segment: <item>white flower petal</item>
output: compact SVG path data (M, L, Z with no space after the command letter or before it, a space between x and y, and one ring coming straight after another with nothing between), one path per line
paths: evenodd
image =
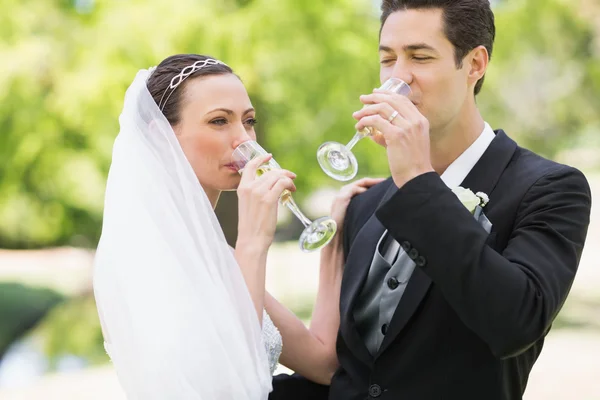
M472 214L479 203L480 205L481 199L478 197L470 190L459 186L452 189L452 190L457 196L461 202L469 210Z
M481 203L482 207L486 205L489 201L489 198L487 194L482 192L477 192L476 195L477 196L481 199Z

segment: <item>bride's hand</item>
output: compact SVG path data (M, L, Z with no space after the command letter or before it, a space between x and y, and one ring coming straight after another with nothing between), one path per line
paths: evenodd
M353 197L364 192L369 188L384 181L384 178L363 178L342 187L332 203L331 216L335 221L337 225L337 232L341 233L348 205Z
M258 177L256 173L258 168L271 159L271 154L253 159L245 166L240 183L237 190L239 215L238 228L238 235L236 247L249 245L253 247L257 246L261 250L265 250L269 247L273 240L276 227L278 203L280 196L285 189L294 192L296 188L292 180L297 176L289 171L281 169L270 170Z

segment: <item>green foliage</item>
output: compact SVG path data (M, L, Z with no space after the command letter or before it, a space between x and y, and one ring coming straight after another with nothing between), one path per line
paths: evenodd
M9 346L16 340L38 324L51 309L57 306L60 302L64 300L63 296L53 291L48 289L28 287L17 283L0 283L0 359Z
M600 55L595 47L595 35L592 23L581 18L572 2L557 0L528 0L509 2L498 10L496 22L497 36L494 52L480 100L482 112L495 127L502 127L522 145L549 157L553 157L562 149L577 146L598 144L597 138L600 130L600 70L599 66Z
M51 370L61 356L72 355L80 357L92 364L105 363L108 359L103 346L103 339L99 320L93 296L87 295L68 299L61 295L51 290L43 288L34 288L15 283L0 283L0 360L7 349L16 341L25 336L33 337L36 343L40 344L44 354L48 357Z
M93 295L74 298L53 309L44 320L36 329L33 335L40 337L44 352L50 361L51 369L59 357L65 355L72 355L80 357L92 364L105 363L108 359L103 344L103 337Z
M104 188L124 93L138 69L155 65L171 54L188 52L209 54L228 62L242 78L258 111L259 133L265 145L285 168L297 171L298 200L320 185L339 185L321 172L314 157L319 144L327 140L348 141L354 132L351 113L361 107L358 96L379 85L377 52L378 12L372 0L333 0L326 2L299 0L182 0L172 4L162 1L29 1L5 0L0 18L0 192L0 247L34 247L63 244L94 247L100 233ZM564 147L580 145L600 130L599 114L600 64L593 47L591 22L575 14L573 4L557 0L503 1L497 10L498 34L493 60L479 102L486 119L496 127L503 127L523 144L550 157ZM362 175L388 175L384 150L367 140L355 147Z

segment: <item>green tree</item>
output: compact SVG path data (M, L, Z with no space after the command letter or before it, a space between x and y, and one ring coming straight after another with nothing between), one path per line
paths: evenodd
M492 60L479 101L484 114L495 127L502 127L522 145L549 157L555 157L560 150L580 146L600 146L600 115L598 111L600 107L600 58L595 46L598 32L593 29L591 22L578 13L578 7L572 3L559 0L525 0L501 3L496 12L497 37Z
M296 197L300 200L321 185L340 185L323 174L314 157L319 144L327 140L348 141L354 132L351 113L361 107L358 96L379 85L377 48L378 12L371 0L333 0L326 2L302 0L247 0L207 1L185 0L170 4L162 1L133 0L124 2L5 0L0 18L0 131L0 247L32 247L66 244L94 247L100 234L104 187L125 90L138 69L155 65L171 53L207 53L226 61L241 76L258 111L260 140L285 167L298 173ZM520 143L551 157L561 148L598 142L600 71L594 40L598 34L589 18L576 14L577 7L562 0L503 1L496 9L498 32L496 47L484 89L478 100L486 118L495 127L502 127ZM383 149L366 140L355 147L362 175L387 175L387 166ZM235 196L230 195L220 215L234 236Z
M13 342L29 332L54 308L65 300L64 296L54 291L44 288L34 288L15 283L0 283L0 321L3 321L0 325L0 360Z

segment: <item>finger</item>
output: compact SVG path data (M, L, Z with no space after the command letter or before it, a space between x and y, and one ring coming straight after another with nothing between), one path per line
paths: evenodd
M379 104L374 104L366 106L360 110L353 113L352 117L358 120L366 116L380 114L383 118L387 119L394 113L395 109L388 103L377 103Z
M357 195L358 195L365 192L369 189L368 188L360 186L352 186L346 190L338 196L338 201L337 206L343 205L347 206L351 199ZM334 209L336 205L334 202Z
M360 96L360 100L365 104L374 104L387 103L394 109L399 112L399 114L405 118L414 117L416 113L421 114L413 103L405 96L389 92L378 92Z
M297 189L290 178L284 176L279 178L272 187L265 197L268 202L274 202L278 201L282 193L286 190L293 192Z
M283 169L285 170L281 170L284 171L285 175L289 177L289 178L293 180L294 178L295 180L297 176L294 172L287 170Z
M242 173L242 177L240 183L240 185L249 183L257 178L256 173L259 167L270 160L273 156L270 154L258 156L249 161L245 166Z
M373 93L382 93L390 95L393 95L398 94L402 96L409 97L404 95L404 94L393 91L388 90L384 90L377 88L373 90Z
M374 185L380 183L386 179L380 178L363 178L351 184L344 187L341 192L341 198L345 198L347 201L356 195L364 192Z
M261 180L265 175L280 174L284 175L290 178L290 179L294 179L298 176L296 174L288 170L276 168L275 169L271 169L260 176L257 180Z
M382 134L378 133L369 136L369 140L370 139L379 145L385 147L387 147L384 136Z
M351 198L359 194L366 192L368 189L367 187L361 186L354 186L351 191L350 194L351 194L350 197Z
M292 183L293 191L297 190L293 184L293 178L290 176L291 172L284 170L277 170L269 171L260 177L255 184L256 184L256 189L260 192L266 192L272 189L278 180L283 179L289 179Z
M341 189L341 192L349 193L356 189L357 187L361 187L368 188L384 180L383 178L363 178L345 186Z
M365 177L356 181L355 184L359 184L373 182L377 182L387 179L382 177L377 178Z
M392 121L396 124L393 125L387 120L383 118L379 115L373 115L362 118L355 126L356 130L359 131L366 127L370 127L374 128L383 134L390 133L391 129L406 128L408 127L408 123L402 117L398 116Z
M386 178L370 178L366 177L368 178L363 178L357 181L356 182L357 185L368 188L385 181Z

